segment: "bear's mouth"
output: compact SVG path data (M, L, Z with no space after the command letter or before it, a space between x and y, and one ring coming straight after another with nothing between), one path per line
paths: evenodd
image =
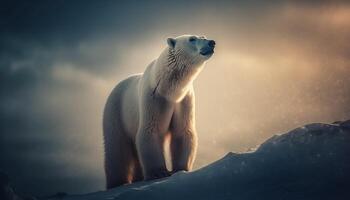
M212 48L208 49L210 48L204 48L206 49L201 49L200 54L204 56L208 56L213 54L214 53L214 49Z

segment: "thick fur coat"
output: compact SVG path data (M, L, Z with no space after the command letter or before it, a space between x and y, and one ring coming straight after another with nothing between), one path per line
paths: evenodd
M194 80L202 69L205 63L213 53L215 42L202 37L187 35L174 38L167 39L168 45L157 59L152 62L148 66L143 74L134 75L120 82L113 90L108 99L104 110L103 123L105 154L105 168L107 188L112 188L120 185L137 181L153 179L168 176L172 173L181 170L191 170L195 157L197 146L197 135L195 125L195 106L193 84ZM172 172L166 168L164 153L164 143L166 139L170 139L170 145Z

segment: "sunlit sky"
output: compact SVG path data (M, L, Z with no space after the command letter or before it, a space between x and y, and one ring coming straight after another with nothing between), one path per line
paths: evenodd
M194 168L200 168L220 158L230 151L243 152L255 147L272 135L282 133L307 123L318 122L329 123L350 118L350 4L340 1L309 3L302 1L273 1L267 4L260 1L178 1L174 2L160 1L59 1L40 1L36 3L7 1L0 6L0 130L0 169L10 176L18 190L34 194L52 194L60 191L76 193L100 190L104 188L102 125L102 111L108 94L117 83L131 74L143 72L145 68L166 46L166 38L186 34L203 35L216 41L217 45L215 53L195 82L196 102L196 121L199 138L199 148Z

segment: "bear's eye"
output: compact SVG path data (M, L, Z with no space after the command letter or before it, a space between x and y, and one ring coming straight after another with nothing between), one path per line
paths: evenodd
M194 37L190 37L189 40L191 42L193 42L197 39Z

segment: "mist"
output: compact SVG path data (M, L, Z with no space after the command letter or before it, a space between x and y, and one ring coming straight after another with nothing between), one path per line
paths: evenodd
M166 38L186 34L203 35L216 41L216 51L195 82L196 102L196 122L199 138L198 152L195 165L197 169L220 158L230 151L241 152L254 148L263 141L275 134L281 133L307 123L318 122L328 123L350 118L350 4L340 1L310 3L282 1L269 3L257 1L222 1L218 2L194 1L165 2L107 1L102 3L82 1L58 1L54 3L40 2L35 3L21 2L8 2L1 5L0 61L0 169L9 175L17 189L26 193L41 195L53 194L57 192L80 193L104 189L102 125L102 111L108 94L118 82L135 73L142 73L146 67L166 46Z

